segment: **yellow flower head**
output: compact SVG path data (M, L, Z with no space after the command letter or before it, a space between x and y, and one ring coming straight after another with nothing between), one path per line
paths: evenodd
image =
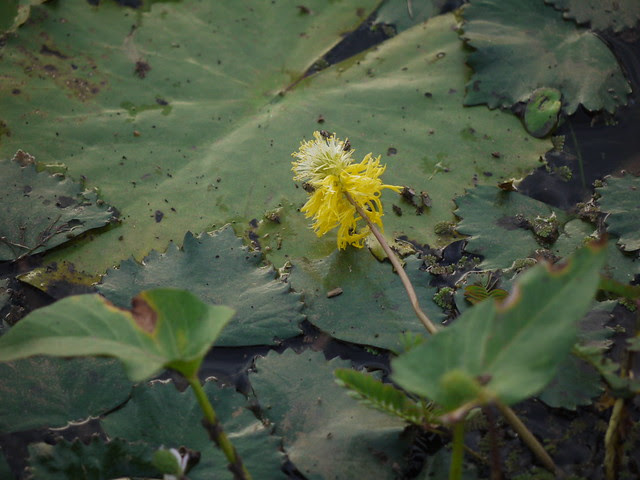
M380 177L387 167L380 165L380 156L373 158L369 152L360 163L353 163L351 156L354 151L349 147L348 140L341 141L333 135L322 134L316 131L313 140L301 143L300 149L291 155L298 159L293 162L294 180L304 181L314 188L309 199L301 210L307 218L314 217L313 228L317 235L321 236L339 226L337 240L338 248L342 249L349 245L353 245L359 248L363 246L364 239L369 233L369 228L350 201L348 196L365 211L371 222L382 228L382 220L383 210L380 196L382 189L387 188L399 192L403 187L382 184Z

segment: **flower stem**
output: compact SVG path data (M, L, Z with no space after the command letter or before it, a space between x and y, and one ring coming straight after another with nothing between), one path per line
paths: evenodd
M191 387L204 414L203 425L207 431L211 440L215 442L218 447L224 454L229 462L228 468L232 473L235 480L251 480L251 476L225 433L207 396L197 376L185 377Z
M464 421L460 421L453 425L453 443L449 476L449 480L461 480L464 454L464 437L465 425Z
M344 193L347 199L356 209L358 213L368 225L371 231L381 245L399 276L407 293L414 311L419 319L430 334L436 334L438 329L423 311L419 305L416 293L400 261L394 251L391 249L386 240L379 230L376 225L372 223L365 210L359 205L354 200L346 191Z
M557 473L558 471L556 466L552 459L544 448L524 424L511 408L496 399L494 403L512 427L538 459L545 467L553 473Z

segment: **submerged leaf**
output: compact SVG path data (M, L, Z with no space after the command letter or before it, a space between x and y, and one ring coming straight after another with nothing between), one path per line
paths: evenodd
M496 397L506 404L513 404L537 393L551 380L560 361L567 355L575 341L577 332L576 323L589 307L598 284L599 271L604 263L606 250L602 245L582 249L569 259L564 267L537 266L523 274L516 283L510 296L501 305L487 300L469 309L451 326L431 337L423 344L392 360L392 379L408 391L433 400L448 410L453 410L470 401L484 402Z
M0 361L10 361L37 355L66 356L100 355L113 356L122 361L129 377L134 381L140 381L155 375L163 368L173 368L188 376L195 374L204 356L234 313L226 306L213 306L205 304L187 291L167 289L142 291L136 298L132 311L124 310L116 307L99 295L84 295L69 297L31 313L0 338Z

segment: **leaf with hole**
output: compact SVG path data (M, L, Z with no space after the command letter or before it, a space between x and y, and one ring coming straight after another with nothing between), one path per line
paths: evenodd
M581 249L568 259L564 267L536 266L519 277L510 296L501 304L490 301L482 302L469 309L448 328L427 339L425 343L392 360L392 379L407 391L431 399L447 410L453 410L468 402L485 402L495 398L508 405L516 403L538 393L553 377L560 362L569 352L577 337L577 322L589 308L598 285L599 272L605 260L606 249L600 245Z
M8 332L0 338L0 360L5 362L37 355L46 355L62 357L75 356L102 355L116 357L122 362L129 377L134 381L141 381L158 373L164 368L173 368L188 377L196 373L205 355L233 314L229 307L207 305L187 291L168 289L142 291L134 300L132 311L118 308L97 294L68 297L49 306L36 310L23 319Z
M277 274L272 267L262 267L263 256L258 252L248 250L229 226L218 231L197 236L187 233L181 249L172 243L164 254L153 250L140 264L132 259L122 262L118 268L109 270L98 287L99 291L118 306L126 307L140 289L171 287L187 289L206 301L215 304L224 304L236 309L236 315L221 334L216 344L225 346L272 344L300 333L299 324L304 318L300 311L302 307L299 294L292 293L289 285L275 278Z

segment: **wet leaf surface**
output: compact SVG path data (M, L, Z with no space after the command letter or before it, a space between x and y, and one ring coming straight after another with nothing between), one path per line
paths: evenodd
M140 381L159 373L162 368L175 368L186 376L192 375L226 323L231 319L234 311L227 307L206 305L189 292L178 290L158 289L141 292L136 298L131 311L118 308L97 294L68 297L47 307L36 310L26 317L0 338L0 361L13 361L36 355L47 355L61 357L89 355L104 355L118 358L123 364L128 376L134 381Z
M511 268L517 260L537 257L536 252L544 253L545 249L558 257L564 257L583 244L584 240L594 232L595 227L578 219L573 219L561 210L553 208L544 203L515 192L505 192L496 187L480 186L455 200L458 207L455 214L462 219L456 228L458 232L469 236L466 250L474 254L482 255L484 259L479 267L487 270Z
M0 260L16 260L25 256L43 252L68 241L89 230L104 226L116 220L116 213L99 199L95 192L85 190L81 185L60 175L52 175L45 171L38 172L31 156L19 150L12 160L0 160L0 201L4 207L0 210ZM20 159L28 160L21 164Z
M535 267L524 274L517 281L509 298L500 304L489 301L482 302L469 309L449 327L408 352L392 360L392 379L408 391L434 400L448 410L453 410L471 401L485 402L495 396L507 405L516 403L536 394L552 379L558 364L569 352L577 336L577 322L586 312L590 306L598 284L598 274L604 262L606 250L601 246L579 250L564 267L551 270L544 266ZM567 294L575 297L572 302L566 302Z
M541 86L554 87L562 93L564 113L573 114L580 104L591 111L604 109L612 113L619 105L625 105L631 89L611 51L595 34L564 20L558 11L538 0L517 0L506 3L482 0L472 3L463 13L465 21L463 37L476 50L469 55L469 64L475 72L467 86L466 105L487 104L490 108L509 107L518 102L526 101L535 90Z
M280 340L300 334L299 324L302 320L300 296L290 292L290 285L276 279L276 272L270 267L261 266L263 259L261 253L249 251L229 226L211 234L203 234L197 237L189 233L185 237L181 250L172 243L165 253L151 252L141 264L132 259L124 262L117 269L109 270L97 289L117 305L125 308L141 289L168 287L188 289L206 302L231 306L237 313L217 341L217 345L226 346L272 344Z
M467 75L466 52L457 35L455 17L449 13L407 30L377 47L296 83L306 68L367 16L376 2L354 3L306 2L314 14L305 14L293 5L262 3L249 12L215 3L186 2L153 4L149 12L133 12L103 1L97 9L82 2L35 9L34 20L6 45L3 52L6 79L0 88L3 120L13 134L0 144L0 152L16 151L18 138L39 160L64 159L71 177L86 176L88 185L99 187L106 201L116 202L122 213L122 225L93 239L59 251L50 260L64 259L91 273L101 272L133 254L138 261L153 249L163 251L170 241L179 242L187 231L202 232L235 220L238 231L276 207L283 200L300 205L305 193L291 181L290 153L318 127L350 138L357 155L389 153L384 181L429 193L434 205L421 216L408 206L404 215L387 214L384 219L389 234L404 234L421 242L446 243L432 231L438 222L451 220L452 198L474 183L522 175L537 165L538 157L550 148L550 142L532 139L511 114L462 106ZM317 240L308 244L307 254L320 259ZM388 191L383 197L389 213L397 197ZM282 254L298 240L282 239Z
M234 478L227 468L227 460L208 437L206 430L200 424L203 415L195 396L189 388L181 393L172 382L155 382L137 386L134 390L130 401L121 409L109 415L100 422L109 436L122 438L154 450L161 447L174 448L182 446L201 453L200 463L190 471L189 478L193 480L216 478ZM268 429L245 407L247 399L232 388L219 388L214 381L205 381L204 389L223 425L225 432L230 438L253 478L269 480L287 478L281 470L283 456L278 448L279 438L268 434Z
M148 477L156 477L158 473L151 463L153 451L145 444L131 444L119 439L106 442L95 436L87 445L78 439L72 441L62 440L54 446L44 442L34 444L29 447L30 458L29 464L34 480L67 480L71 478L82 480L119 478L125 476Z
M290 283L295 290L304 292L305 306L304 312L310 322L333 337L345 341L395 350L400 347L402 333L424 333L424 328L413 312L406 293L399 278L394 272L390 262L380 262L367 251L351 249L346 251L336 251L323 260L313 261L302 261L295 265L290 277ZM420 302L430 319L437 324L444 318L442 312L431 300L437 289L429 284L433 277L422 269L422 261L414 256L407 258L405 270L412 281ZM344 292L338 296L329 298L326 293L338 287Z
M598 202L602 211L608 214L605 221L608 226L607 230L619 237L618 242L622 249L628 252L640 250L640 213L638 206L640 199L640 178L627 174L620 178L612 177L606 177L604 187L596 189L601 196Z
M34 357L10 362L0 363L0 402L3 406L0 415L0 432L7 433L43 427L63 427L70 422L79 422L99 415L114 408L126 400L130 393L131 384L118 362L112 359L87 358L77 359L69 359L46 357Z
M636 26L640 20L640 3L634 0L545 0L545 2L552 5L563 12L564 18L571 19L580 24L589 24L592 29L599 30L611 29L616 32Z
M405 425L403 421L371 409L364 408L334 381L333 370L338 367L349 367L349 362L337 358L327 362L322 353L307 350L299 354L290 349L280 354L273 352L256 361L257 372L250 374L251 383L260 405L268 419L275 424L275 432L283 437L285 451L291 460L309 480L329 478L366 478L389 479L395 478L393 464L400 461L407 443L400 437Z

